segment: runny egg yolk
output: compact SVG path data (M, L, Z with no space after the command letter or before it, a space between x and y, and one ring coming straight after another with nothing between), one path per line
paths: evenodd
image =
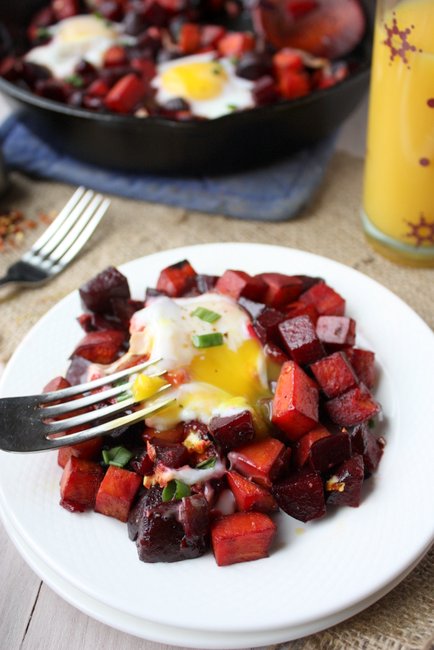
M212 61L198 61L189 63L182 64L168 68L161 76L161 86L165 91L183 99L197 101L213 99L221 94L224 86L228 79L227 74L223 67L218 62Z

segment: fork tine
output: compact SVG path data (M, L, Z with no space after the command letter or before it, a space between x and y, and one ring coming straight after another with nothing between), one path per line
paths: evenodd
M155 414L175 402L174 397L158 403L150 405L134 412L116 419L82 431L55 438L46 438L41 445L41 449L54 449L59 447L66 446L86 441L124 426L129 425L144 419L149 416Z
M75 225L57 248L50 253L49 260L56 262L50 270L52 273L60 270L68 264L78 253L83 247L89 239L107 210L110 204L110 200L99 195L101 202L91 206Z
M85 192L85 188L80 185L53 221L33 245L29 252L36 254L50 239L69 216L69 215L76 205L80 200Z
M81 216L83 212L93 198L95 193L91 190L87 190L75 205L70 212L65 214L62 218L62 222L44 245L37 250L30 249L29 254L37 259L33 263L38 263L50 254L64 238L75 223Z
M61 401L65 399L73 397L119 380L141 371L162 361L160 357L160 359L148 360L134 366L129 367L112 374L81 384L58 390L45 393L39 396L39 404L46 404L55 401ZM79 400L74 401L75 408Z
M66 419L48 423L46 425L46 430L49 435L60 431L65 432L71 428L93 421L102 419L120 411L124 411L138 402L134 397L129 398L102 408L71 417ZM171 384L166 384L155 393L154 397L172 388Z
M44 407L44 418L51 418L66 414L89 406L100 402L104 402L123 393L130 392L133 382L129 382L112 387L104 391L91 393L90 395L74 400ZM156 377L164 375L166 371L163 371L149 376Z

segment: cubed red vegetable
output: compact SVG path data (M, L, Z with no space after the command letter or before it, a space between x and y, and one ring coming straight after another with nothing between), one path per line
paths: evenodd
M356 324L353 319L343 316L320 316L317 321L316 326L316 333L321 342L325 344L328 350L332 351L336 350L340 350L354 345L356 334Z
M288 361L282 367L277 384L272 406L272 422L284 432L290 441L295 441L318 424L318 405L319 401L318 390L314 383L294 361Z
M71 456L87 460L95 460L99 457L103 443L103 437L98 437L78 444L59 448L58 453L58 466L65 467Z
M246 52L254 50L255 46L255 38L251 33L245 32L231 32L233 33L228 33L219 40L218 45L218 51L221 56L226 57L239 57Z
M345 505L357 508L360 504L362 487L364 478L364 464L362 455L357 454L352 457L341 464L326 482L325 486L327 497L327 505L335 505L340 506Z
M376 379L375 360L375 356L374 352L357 348L348 348L345 352L359 380L370 389L374 387Z
M298 276L290 276L279 273L262 273L255 276L262 279L268 287L264 297L264 301L267 306L276 308L280 308L289 303L297 299L304 289L303 282Z
M117 357L125 340L124 333L119 330L99 330L101 331L90 332L82 338L73 352L72 356L77 356L82 357L94 363L108 364L113 362Z
M135 473L121 468L110 465L99 488L96 496L95 511L105 515L110 516L125 522L128 520L128 515L135 496L142 482L142 478Z
M212 547L216 561L219 566L224 566L240 562L251 561L267 557L276 531L276 525L267 514L256 512L238 512L219 519L211 526L211 539Z
M186 260L181 261L169 266L162 270L159 276L156 287L158 291L160 291L171 297L180 297L192 287L195 281L196 273L190 263Z
M147 84L134 73L129 73L116 82L104 99L104 103L107 108L117 113L125 114L129 113L145 98L148 88Z
M329 398L333 398L341 394L354 387L358 384L358 379L344 352L336 352L319 360L312 364L310 368L323 393Z
M308 95L311 91L310 79L307 73L303 72L295 72L291 70L287 70L280 74L278 82L278 88L281 95L286 99L294 99Z
M248 410L246 410L233 415L223 416L216 416L211 419L209 423L209 431L218 445L225 451L239 447L253 440L255 436L255 431L252 413Z
M370 474L376 470L383 454L385 444L384 439L378 437L371 431L366 423L363 423L354 427L350 434L352 450L353 454L359 454L363 457L365 473Z
M269 513L275 511L278 507L274 498L268 490L244 477L237 472L233 471L229 471L226 475L229 486L234 495L237 508L240 511L256 511Z
M319 282L300 295L299 300L307 304L313 304L320 315L328 315L343 316L345 309L345 300L333 289L323 282Z
M73 511L83 511L94 507L97 493L105 472L98 463L83 459L71 456L66 464L61 477L60 486L61 499L60 504L67 509Z
M261 278L251 276L247 273L243 271L233 270L226 270L224 274L218 279L214 288L219 292L229 296L236 300L242 296L257 302L261 302L266 290L266 286L264 282Z
M305 466L310 456L310 453L312 446L316 441L331 435L327 428L322 425L319 425L302 436L296 443L294 455L294 463L300 468Z
M380 406L374 399L369 390L362 384L337 397L326 402L325 405L328 414L333 422L341 426L353 426L373 418L380 412Z
M322 473L327 471L351 457L351 444L348 432L343 431L340 433L336 433L332 435L323 437L315 441L311 447L310 452L309 463L312 468Z
M268 438L245 445L229 453L228 458L230 462L230 468L246 476L264 487L269 488L272 484L285 470L289 466L290 449L285 448L284 444L276 438Z
M87 310L99 313L111 313L112 308L111 303L112 298L121 298L130 299L130 292L127 278L114 267L108 267L79 288L80 299Z
M322 517L326 512L323 481L319 472L311 470L299 470L283 481L274 485L272 489L272 492L279 506L284 512L298 520L305 522Z
M186 55L192 54L198 51L201 45L201 30L200 26L196 23L184 23L181 27L179 34L179 47L181 52Z
M316 333L315 328L308 315L301 315L283 321L278 326L281 340L285 349L293 360L299 365L306 365L312 363L324 356L325 352L323 346Z

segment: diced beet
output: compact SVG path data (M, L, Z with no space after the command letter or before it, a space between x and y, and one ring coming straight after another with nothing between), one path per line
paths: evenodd
M140 560L151 563L158 562L172 562L196 558L203 554L207 548L206 535L208 520L208 506L205 498L200 494L185 498L181 501L172 501L164 503L152 503L149 498L144 498L144 505L138 508L139 512L132 511L138 521L136 543ZM134 535L135 525L134 520L130 526L130 536Z
M138 105L140 101L144 99L148 89L148 85L143 80L138 78L135 73L129 73L124 76L118 81L114 85L104 99L104 104L108 109L117 113L125 114L129 113Z
M326 402L325 407L332 421L341 426L353 426L368 420L376 416L380 411L380 406L374 399L369 390L362 384L350 390L345 393Z
M285 70L279 75L278 82L278 88L282 97L286 99L294 99L308 95L311 91L311 80L309 75L305 71L297 72L289 70Z
M160 274L156 286L157 290L162 292L172 297L177 297L181 296L191 289L195 281L197 275L190 263L186 259L163 269Z
M70 382L62 376L57 376L48 382L43 388L43 392L52 392L66 388L71 386Z
M187 55L192 54L197 52L201 44L201 37L200 26L195 23L184 23L181 27L179 34L179 47L182 54Z
M325 352L322 344L316 334L314 325L307 315L302 315L284 321L279 324L278 328L284 347L294 361L299 365L306 365L312 363L324 356Z
M316 441L331 435L331 433L323 425L319 425L302 436L296 443L294 454L294 460L296 465L300 468L305 465L310 457L310 453L312 446Z
M255 276L260 278L266 283L267 287L264 300L267 306L279 308L297 299L304 290L303 281L297 276L290 276L279 273L262 273Z
M367 474L371 474L376 471L384 451L384 440L378 437L371 431L366 423L359 424L350 433L352 449L353 454L360 454L363 458L365 471Z
M345 352L359 380L363 383L370 389L372 389L376 381L375 358L374 352L357 348L348 348Z
M76 385L88 381L88 370L91 362L84 358L78 356L74 356L71 360L70 364L67 371L66 376L67 381L69 381L71 385Z
M330 315L343 316L345 309L345 300L335 291L324 282L319 282L300 295L299 300L307 304L313 304L320 315Z
M263 350L268 359L273 362L279 365L283 365L287 360L288 362L288 357L283 351L280 347L271 342L264 344Z
M294 361L287 361L282 367L277 383L272 409L272 422L284 432L290 441L295 441L318 424L318 390L312 381Z
M319 316L316 326L316 333L321 342L325 344L330 351L340 350L354 345L356 334L356 324L353 319L343 316Z
M298 520L305 522L322 517L326 512L323 481L319 472L311 470L299 470L283 481L274 485L272 489L272 492L279 506L284 512Z
M125 339L123 331L111 329L113 330L105 330L90 332L81 339L71 356L77 356L82 357L94 363L108 364L113 362L117 358Z
M271 544L276 532L276 525L267 514L256 512L238 512L219 519L212 525L211 532L212 547L216 561L219 566L225 566L239 562L250 561L268 557Z
M196 275L196 287L200 294L206 293L210 291L214 288L216 283L218 279L218 276L201 274Z
M130 298L130 292L127 278L114 267L109 267L83 285L79 290L80 297L84 305L88 310L99 313L111 313L111 298Z
M69 510L76 511L83 511L94 507L97 493L105 472L98 463L71 456L65 466L60 483L61 505Z
M254 320L253 327L255 332L262 344L273 342L277 344L280 343L279 330L279 325L286 317L279 311L273 308L266 307Z
M238 472L231 471L226 474L229 486L234 495L238 511L256 511L269 513L277 510L277 504L274 498L268 490L240 475Z
M350 458L351 454L351 444L349 435L346 431L323 437L314 442L310 450L310 457L309 462L313 469L323 473L335 466Z
M65 467L68 461L71 456L87 460L97 460L100 454L103 442L103 437L98 437L78 444L59 448L58 453L58 466Z
M226 270L224 274L218 279L214 288L219 292L229 296L236 300L243 296L251 300L261 303L266 290L266 284L260 278L251 276L243 271L233 270Z
M119 320L122 327L128 330L130 321L133 315L136 311L141 310L144 306L144 302L140 301L122 298L112 298L110 302L111 302L112 311L115 318Z
M135 473L121 468L110 465L99 488L96 498L95 507L95 511L105 515L113 517L123 522L127 522L130 509L135 496L142 482L142 478Z
M285 312L288 318L294 318L297 316L305 315L309 317L313 324L316 325L319 315L314 305L312 304L307 304L303 302L298 300L291 303L285 307Z
M78 322L84 331L88 333L94 331L102 330L119 329L119 330L124 329L121 323L116 319L111 318L107 318L101 314L91 313L85 313L80 315L77 319Z
M131 509L128 518L127 526L129 539L133 541L137 540L138 531L141 519L145 516L147 516L147 512L152 508L162 503L162 488L155 486L148 490L139 498Z
M330 478L326 482L327 505L331 504L339 506L345 505L353 507L357 507L360 505L361 493L364 477L364 464L362 455L355 455L341 464Z
M248 410L246 410L233 415L223 416L216 416L211 419L209 423L209 430L217 444L225 451L230 450L245 444L253 440L255 436L255 432L252 413Z
M154 461L151 459L146 450L142 450L140 453L136 454L136 456L130 461L129 465L133 471L141 476L149 475L149 474L153 473L154 467Z
M333 398L345 392L358 384L358 379L347 359L346 355L342 352L336 352L317 361L310 366L310 368L323 393L329 398Z
M255 39L253 35L247 32L230 32L218 41L218 51L221 57L239 57L246 52L251 51L255 49Z
M285 471L289 464L290 454L291 450L286 448L283 443L275 438L270 437L241 447L229 453L228 458L230 462L230 469L238 472L267 488L271 487L272 483Z
M153 437L150 441L156 460L166 466L166 467L177 468L187 464L189 459L189 453L185 446L181 443L164 440ZM148 446L148 452L152 458L152 454L150 452Z

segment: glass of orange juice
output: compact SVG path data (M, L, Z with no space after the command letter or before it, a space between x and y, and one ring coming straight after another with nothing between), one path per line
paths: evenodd
M434 0L378 0L377 7L372 68L362 218L366 235L374 248L393 261L419 266L434 266Z

